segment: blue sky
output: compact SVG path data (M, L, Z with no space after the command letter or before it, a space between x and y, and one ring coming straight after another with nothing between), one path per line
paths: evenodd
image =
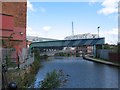
M106 38L106 43L116 43L118 39L118 17L116 4L116 0L105 0L102 2L32 2L28 1L27 6L28 6L27 15L27 35L34 36L35 36L58 39L65 39L63 38L72 34L72 20L74 23L74 34L92 33L97 34L97 27L100 26L100 36ZM115 2L110 2L113 1Z

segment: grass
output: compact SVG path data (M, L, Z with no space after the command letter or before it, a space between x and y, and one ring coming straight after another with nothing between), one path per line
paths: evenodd
M40 62L38 54L37 53L37 57L36 55L33 63L33 64L28 67L27 67L23 70L24 69L19 69L9 70L7 73L8 83L13 82L15 82L17 84L18 88L27 88L33 84L35 80L35 77L40 67L42 66ZM11 65L12 67L12 64Z

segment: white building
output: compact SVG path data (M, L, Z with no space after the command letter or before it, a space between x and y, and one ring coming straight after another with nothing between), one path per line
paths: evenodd
M45 38L34 36L27 36L27 40L32 42L36 42L47 41L53 41L58 39Z
M86 34L81 34L68 36L63 39L68 40L79 39L83 39L94 38L98 38L98 35L96 34L84 33Z

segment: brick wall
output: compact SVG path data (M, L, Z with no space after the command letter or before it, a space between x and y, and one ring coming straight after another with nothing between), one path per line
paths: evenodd
M2 33L3 35L1 36L7 36L5 35L10 36L11 34L9 33L14 33L16 34L12 35L13 36L13 40L22 40L21 44L22 45L16 48L22 48L20 49L25 48L26 48L26 20L27 6L27 2L2 2L2 18L4 18L2 21L2 29L3 33ZM13 23L10 21L8 20L11 18L13 18ZM24 34L22 35L18 34L21 32ZM9 29L7 30L3 30L5 26L6 29ZM12 32L10 31L8 32L8 30L13 30ZM8 16L10 15L13 17ZM23 0L26 1L28 0ZM7 35L8 34L10 35Z
M2 13L2 2L0 0L0 13Z
M0 11L0 17L1 15L3 19L4 18L2 21L2 26L4 27L0 28L0 31L2 31L2 35L0 35L1 36L6 36L8 37L12 35L12 39L11 39L8 41L16 43L12 48L14 47L15 48L17 53L22 57L21 54L22 56L22 51L25 47L26 49L26 21L27 17L26 19L27 9L27 2L4 2L0 3L1 6L2 4L2 11ZM3 37L1 38L5 40L9 38L4 39ZM22 32L22 34L19 33ZM28 0L23 0L26 1Z
M12 15L14 16L14 26L17 27L26 27L26 14L27 8L26 8L27 6L27 2L2 2L2 13Z
M118 63L119 62L120 64L120 54L118 53L111 53L113 52L109 53L109 60L112 62L117 62Z

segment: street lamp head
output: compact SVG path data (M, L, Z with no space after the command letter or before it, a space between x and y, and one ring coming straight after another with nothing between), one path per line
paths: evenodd
M99 29L100 27L101 26L96 27Z
M23 35L23 32L20 32L20 35Z
M21 35L23 35L23 32L13 32L10 36L11 39L12 35L17 33Z
M99 30L100 26L96 27L98 28L98 39L99 37Z

